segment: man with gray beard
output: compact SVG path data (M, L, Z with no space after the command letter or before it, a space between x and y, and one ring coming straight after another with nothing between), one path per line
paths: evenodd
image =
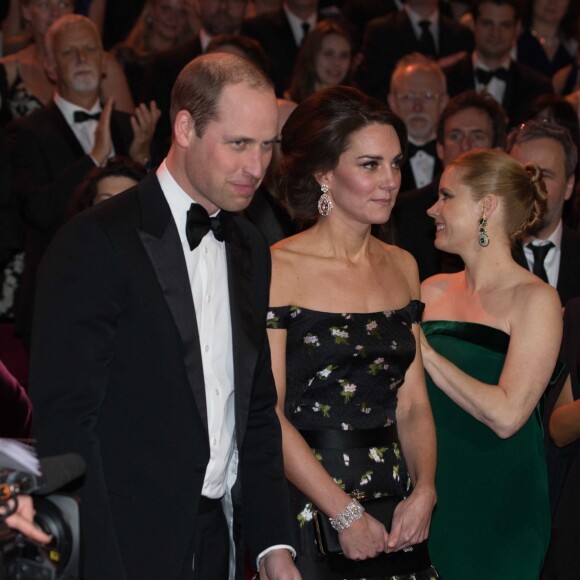
M148 165L151 159L150 145L159 113L154 104L149 107L143 104L136 108L134 116L112 110L115 104L111 98L103 107L99 100L101 78L105 74L103 52L99 34L94 24L85 16L68 14L53 22L46 35L47 57L46 71L55 84L54 100L46 107L8 125L6 131L6 142L10 157L14 195L18 197L26 229L25 247L26 262L16 315L17 329L27 344L30 334L35 278L38 264L46 248L57 230L63 223L69 201L76 187L95 166L103 166L112 155L128 155L137 163Z
M155 139L158 148L165 153L169 148L171 136L171 128L169 116L169 112L172 88L179 74L186 64L196 57L204 53L211 39L219 34L235 34L239 33L246 10L247 0L197 0L192 9L196 11L201 27L199 33L190 41L180 46L157 55L145 68L140 95L143 101L155 100L161 111L161 117L156 130Z

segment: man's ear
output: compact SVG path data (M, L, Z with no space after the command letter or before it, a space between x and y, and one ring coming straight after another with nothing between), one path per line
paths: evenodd
M56 64L51 56L48 55L43 57L42 63L45 71L48 77L52 82L56 84L57 80Z
M185 110L179 110L176 116L173 125L174 137L177 144L182 147L187 148L191 141L192 137L195 137L195 131L194 122L189 112Z
M571 197L574 191L575 181L575 176L573 173L568 179L566 183L566 191L564 199L568 201Z
M389 92L387 96L387 102L391 110L396 114L398 114L397 101L395 96L393 92Z
M444 146L440 143L437 140L436 145L436 152L438 159L442 162L443 162L444 156Z

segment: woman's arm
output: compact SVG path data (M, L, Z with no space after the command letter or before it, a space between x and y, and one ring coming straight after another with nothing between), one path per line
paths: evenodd
M555 445L562 448L580 438L580 399L575 401L573 398L570 375L568 376L560 394L557 400L549 422L549 433Z
M556 291L550 286L533 283L518 293L512 303L512 310L509 314L510 342L505 364L497 385L486 384L468 375L433 350L421 332L422 355L425 369L436 385L464 410L491 429L501 438L508 438L518 431L528 419L548 384L556 363L562 336L562 319L560 302Z
M282 431L283 452L286 477L320 509L327 517L333 517L343 512L352 499L339 487L317 459L299 432L284 416L284 406L286 390L286 347L287 331L282 329L268 329L268 336L271 350L272 366L278 396L277 411ZM341 532L339 537L345 556L352 559L364 559L375 556L385 549L388 536L383 525L365 513L362 518L353 523L349 528Z

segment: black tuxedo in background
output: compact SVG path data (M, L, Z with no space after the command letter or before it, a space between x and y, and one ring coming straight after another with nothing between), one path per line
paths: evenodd
M55 103L51 104L9 124L6 129L6 142L10 158L13 193L19 198L25 226L25 248L26 254L25 267L17 310L17 329L26 338L30 332L35 278L38 265L47 246L64 221L67 207L73 192L95 166L89 155L85 154L79 142ZM127 155L133 136L129 114L113 111L111 119L111 133L116 154Z
M193 40L177 47L161 53L152 58L150 62L145 66L140 94L140 101L148 103L153 99L161 111L161 115L156 127L154 140L156 149L163 158L169 149L172 130L170 122L170 109L172 88L181 70L193 59L203 53L200 39L197 35Z
M179 234L156 175L149 175L138 186L86 212L62 228L46 254L39 273L32 346L30 392L35 408L34 432L41 456L77 451L86 459L87 467L84 485L80 488L85 557L85 580L166 580L179 578L194 527L204 476L210 455L202 358L190 283ZM253 559L268 546L290 543L287 486L283 470L280 427L275 411L276 393L271 370L265 323L269 295L270 261L268 246L259 232L243 218L234 217L231 241L226 246L233 346L235 402L235 438L240 455L237 482L233 489L238 565L236 578L242 578L243 538Z
M561 244L560 266L557 284L556 288L560 297L563 307L571 299L580 296L580 234L576 232L564 224L563 229ZM519 264L527 269L529 269L521 244L517 244L513 251L513 257Z
M436 176L433 182L422 188L409 191L401 191L398 195L393 211L393 218L396 231L396 245L410 252L418 263L420 281L442 272L442 253L434 246L435 232L434 220L427 215L427 210L437 201L438 193L439 176Z
M243 22L241 30L242 34L258 41L272 62L271 71L271 77L274 83L277 96L282 97L285 90L289 87L299 47L297 45L285 11L282 8L273 12L260 14Z
M383 101L385 100L389 89L391 75L398 60L409 53L420 52L420 45L406 11L401 11L371 20L368 24L364 34L362 50L363 54L363 60L357 71L357 83L365 92ZM461 51L471 51L473 47L472 31L441 14L439 20L439 26L438 57L448 56Z
M506 88L502 104L509 118L509 126L514 127L524 121L527 110L532 101L539 96L546 93L554 93L550 80L524 65L512 60L508 73L508 78L506 82ZM467 90L475 89L475 83L472 56L467 55L450 67L445 70L449 96L452 97Z

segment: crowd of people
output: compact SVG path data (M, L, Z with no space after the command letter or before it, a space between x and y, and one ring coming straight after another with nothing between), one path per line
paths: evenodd
M0 80L0 436L34 439L41 457L77 451L86 461L86 474L70 488L80 497L84 579L242 580L256 573L261 580L573 580L579 568L580 361L580 164L580 9L575 0L143 0L137 2L14 0L5 3ZM42 543L51 539L31 526L33 508L27 497L9 523Z

